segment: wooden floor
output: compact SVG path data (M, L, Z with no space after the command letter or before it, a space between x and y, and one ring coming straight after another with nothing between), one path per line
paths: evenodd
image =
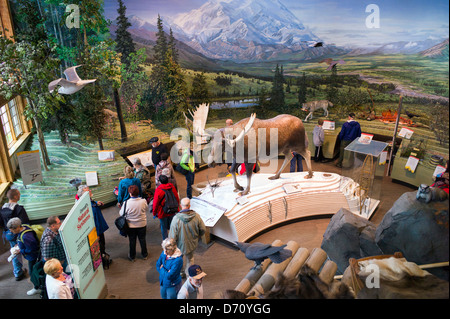
M140 259L140 248L138 243L136 262L131 262L127 260L128 246L128 239L120 236L114 225L114 220L118 215L118 207L109 207L102 211L110 227L106 234L106 249L113 259L113 263L110 269L105 271L106 278L109 294L122 299L160 299L158 274L155 268L156 261L162 250L160 245L162 239L157 219L148 218L147 237L147 247L150 255L147 260ZM245 258L244 254L218 239L208 247L202 243L195 253L195 262L201 265L207 275L204 280L204 293L206 298L213 298L227 289L234 289L254 263ZM260 235L252 240L252 242L272 243L274 240L278 239L285 243L291 240L296 241L301 246L310 250L321 245L323 235L331 218L322 218L299 221L279 227ZM38 295L30 297L26 295L26 291L32 288L27 278L19 282L14 281L12 274L12 267L6 260L10 253L0 254L0 299L39 299ZM390 178L386 177L383 182L381 203L370 220L378 225L386 212L390 209L395 201L405 192L413 191L417 189L392 182ZM196 175L195 182L205 181L208 177L212 179L225 172L225 165L210 169L201 170ZM342 172L331 163L313 163L313 171L340 173ZM177 173L177 180L181 197L185 197L186 182L183 176ZM289 172L287 167L284 172Z

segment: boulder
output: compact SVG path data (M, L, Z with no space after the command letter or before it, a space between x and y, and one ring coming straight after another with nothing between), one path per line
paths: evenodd
M375 242L385 254L392 254L397 251L402 252L406 259L419 265L449 261L449 218L448 213L449 207L449 203L448 199L444 201L434 201L427 203L416 200L416 192L407 192L402 195L385 215L375 232Z
M357 259L370 256L383 254L375 243L375 234L376 226L368 220L354 214L345 208L341 208L331 219L329 224L323 236L321 247L327 254L329 258L337 264L338 268L338 272L343 273L349 264L349 258L353 258Z

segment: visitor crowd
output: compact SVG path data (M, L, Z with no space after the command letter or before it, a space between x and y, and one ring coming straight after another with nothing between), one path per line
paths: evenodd
M150 141L158 151L153 160L155 171L155 190L153 196L150 190L150 173L139 159L133 160L133 167L128 166L124 167L124 177L120 180L117 197L120 216L125 216L128 224L127 236L129 243L128 259L134 263L136 256L136 240L139 240L141 257L146 260L149 254L146 243L147 223L147 214L159 219L162 238L162 251L156 263L156 270L159 274L160 294L162 299L203 299L203 289L202 282L206 274L199 265L195 264L194 257L199 241L206 232L206 227L199 214L191 209L192 186L196 168L192 160L193 154L189 148L183 152L184 168L190 172L186 178L188 186L186 197L180 200L173 169L166 147L155 138ZM20 191L16 189L10 189L7 193L8 202L3 205L0 216L0 226L3 230L3 238L9 242L11 255L8 260L12 263L13 273L16 281L22 280L28 271L33 287L26 293L31 296L40 293L42 298L57 299L71 299L78 298L68 264L59 230L62 222L58 216L48 216L45 230L30 224L29 218L23 206L19 205ZM105 233L109 228L100 208L104 205L101 201L93 201L92 192L87 185L79 185L75 199L79 200L85 192L89 193L94 220L98 237L103 266L107 270L112 261L106 250ZM323 121L319 120L318 124L314 130L315 161L324 161L321 149L324 137L322 127ZM347 143L347 136L360 134L360 129L353 119L354 115L350 114L348 124L340 136L343 145ZM448 193L448 160L445 172L437 176L436 181L432 186L442 188ZM295 153L290 171L302 171L301 156ZM23 257L28 263L28 270L23 268ZM341 165L341 157L337 165ZM299 161L296 166L295 160Z

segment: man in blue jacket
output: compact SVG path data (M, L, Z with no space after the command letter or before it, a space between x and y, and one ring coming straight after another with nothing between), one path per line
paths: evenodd
M19 218L15 217L8 221L7 226L12 233L17 235L17 247L20 249L14 253L20 252L24 258L28 260L29 272L31 275L34 266L38 260L40 251L39 239L33 229L27 225L23 224ZM33 289L27 291L27 295L31 296L40 292L38 285L32 284L34 285Z
M344 123L338 136L340 143L340 147L339 158L336 166L340 168L342 167L342 163L344 154L344 150L352 141L361 136L361 128L358 122L354 120L355 115L352 111L348 116L348 122Z

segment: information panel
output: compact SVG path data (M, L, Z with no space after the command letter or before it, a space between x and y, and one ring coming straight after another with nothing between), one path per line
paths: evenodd
M59 229L66 254L78 294L81 299L94 299L101 298L102 292L106 291L106 283L102 263L98 237L96 231L90 199L89 192L85 192L72 208Z

